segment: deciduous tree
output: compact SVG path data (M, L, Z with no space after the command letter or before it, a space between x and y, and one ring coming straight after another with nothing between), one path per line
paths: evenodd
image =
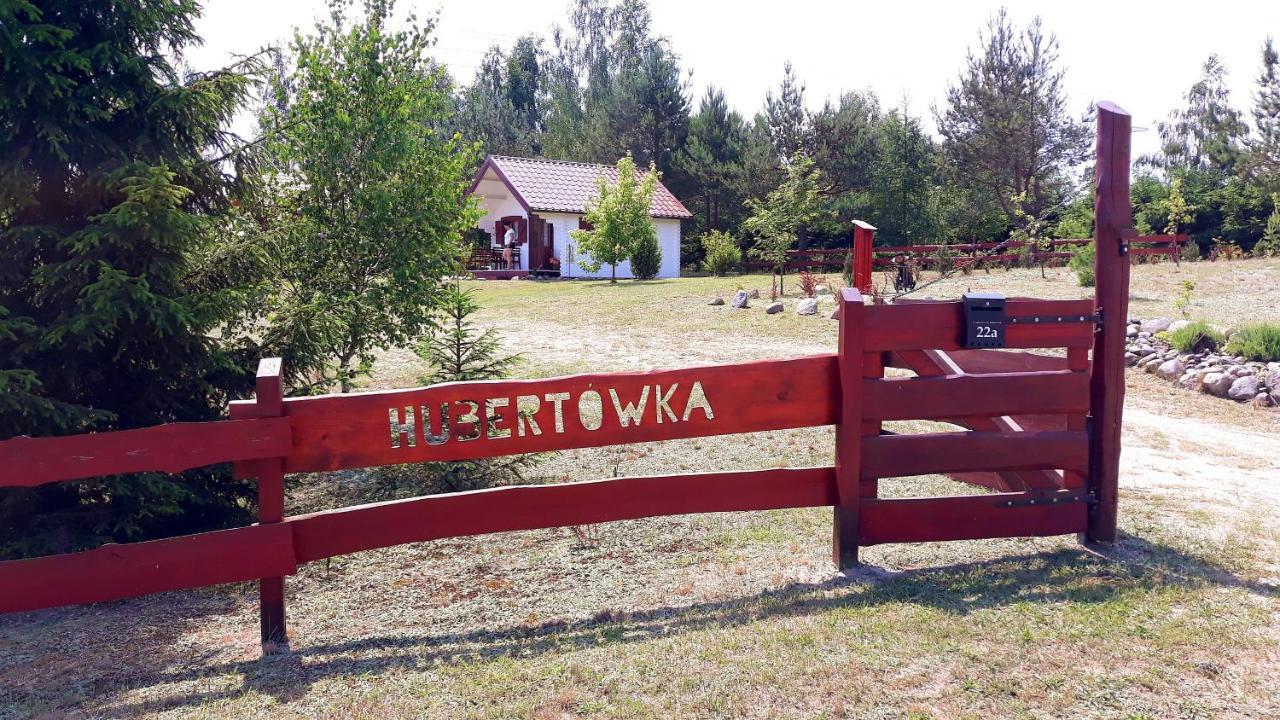
M271 162L269 176L270 196L259 235L278 286L269 297L270 338L289 338L295 356L285 362L310 372L322 385L335 380L343 392L349 391L356 376L371 364L375 350L413 342L431 327L440 296L440 279L457 269L461 237L479 218L473 201L465 196L467 172L474 160L474 151L457 137L444 137L435 129L450 114L450 96L438 87L438 72L427 56L433 24L420 25L411 17L403 31L389 28L392 0L364 0L362 15L349 22L350 0L331 0L331 18L308 35L296 34L291 46L293 68L288 78L273 83L277 101L263 117Z
M617 265L630 259L641 243L650 241L657 244L656 229L650 215L652 198L658 182L658 173L652 164L646 173L639 173L633 158L629 154L617 161L617 181L613 184L603 176L599 178L596 195L587 206L584 219L592 228L584 230L574 230L571 234L580 251L588 256L579 258L578 264L589 272L598 272L606 263L611 269L611 282L616 283Z

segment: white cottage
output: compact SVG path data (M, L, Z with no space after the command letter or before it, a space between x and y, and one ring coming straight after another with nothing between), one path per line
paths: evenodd
M583 218L585 207L597 192L597 179L602 176L615 183L617 178L616 168L605 165L505 156L488 156L478 171L468 193L478 197L485 213L478 226L489 237L489 249L480 248L472 257L471 267L478 276L499 277L538 275L577 277L592 276L578 265L582 258L570 234L572 230L586 227ZM659 182L651 204L651 212L662 254L660 278L678 278L680 266L681 220L691 217L691 212ZM508 228L514 228L517 243L508 268L503 259L502 241ZM632 277L629 263L623 262L617 268L617 277ZM606 266L593 275L607 276L610 270Z

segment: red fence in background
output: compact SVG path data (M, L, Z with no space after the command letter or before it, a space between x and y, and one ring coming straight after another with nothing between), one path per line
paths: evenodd
M634 373L587 374L552 379L454 383L416 389L283 399L279 360L262 361L255 400L234 403L228 421L171 425L121 432L0 442L0 487L26 487L99 475L150 470L176 471L217 462L235 461L238 474L259 479L259 525L0 564L0 612L13 612L239 581L261 580L263 645L286 642L283 580L302 563L375 548L443 538L678 514L834 506L833 558L842 569L857 562L859 546L885 543L1084 533L1092 540L1114 540L1128 263L1121 238L1127 234L1129 117L1105 102L1099 108L1096 301L1009 300L984 332L975 324L972 303L938 301L869 306L855 288L841 291L838 353L800 358ZM504 455L829 425L835 425L835 464L825 467L675 474L460 492L283 517L283 474ZM984 494L938 497L882 498L880 479L937 473L990 489ZM934 420L958 426L957 431L892 434L882 424L902 420ZM914 369L915 377L885 377L886 366ZM1023 351L1035 348L1059 348L1057 356Z
M854 286L867 293L871 292L869 279L865 285L856 280L863 268L887 271L898 264L895 258L906 257L920 269L935 269L944 250L948 254L946 262L962 266L995 266L1016 262L1024 258L1023 252L1029 243L1023 241L885 246L859 251L858 236L860 231L870 238L874 236L875 228L860 221L855 221L853 248L789 250L785 271L842 272L851 260L855 277ZM1179 263L1183 249L1191 242L1188 234L1135 236L1129 240L1129 254L1135 256L1167 257ZM1063 263L1073 255L1072 251L1056 249L1076 247L1092 243L1093 239L1054 239L1041 241L1039 246L1054 248L1049 250L1034 250L1027 256L1034 262ZM751 270L770 270L776 267L766 262L753 261L744 263L744 268Z

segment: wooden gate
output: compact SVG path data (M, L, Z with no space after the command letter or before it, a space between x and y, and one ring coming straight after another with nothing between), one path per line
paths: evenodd
M89 435L0 441L0 486L23 487L109 474L179 470L232 460L239 474L259 479L259 525L0 564L0 612L23 611L237 581L261 580L263 644L286 643L283 581L299 564L370 549L442 538L680 514L834 506L833 557L842 569L855 564L860 546L884 543L1083 533L1091 540L1113 541L1124 372L1123 347L1127 311L1128 161L1129 117L1112 104L1099 105L1096 300L1054 301L985 299L869 306L855 288L842 292L837 354L648 372L579 375L552 379L454 383L416 389L285 399L277 360L261 362L255 399L232 404L231 419ZM453 493L283 517L283 474L462 459L827 425L835 426L835 463L829 467L676 474ZM941 473L993 490L976 496L879 498L879 478ZM936 419L959 429L909 434L888 434L885 422ZM915 370L914 377L885 377L890 366Z

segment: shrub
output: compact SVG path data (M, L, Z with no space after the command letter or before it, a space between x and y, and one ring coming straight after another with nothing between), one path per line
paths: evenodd
M1074 247L1072 254L1068 261L1069 268L1076 273L1079 285L1083 287L1093 287L1095 283L1095 260L1096 256L1094 242Z
M741 252L735 239L726 232L715 230L703 235L701 242L705 255L704 266L705 270L713 275L721 276L738 268L742 260Z
M1201 259L1201 255L1199 245L1193 239L1181 247L1181 261L1186 262L1194 262Z
M1163 334L1165 340L1180 352L1189 353L1198 352L1204 350L1215 350L1220 347L1225 340L1225 335L1203 321L1196 321L1180 328Z
M1280 324L1268 323L1260 323L1243 327L1232 336L1226 346L1226 351L1234 355L1242 356L1249 360L1268 362L1273 361L1280 361Z
M650 233L637 239L631 259L631 270L635 278L645 280L655 278L661 270L662 254L656 234Z
M1258 257L1280 256L1280 194L1274 194L1272 198L1274 208L1267 221L1263 237L1254 245L1253 254Z
M798 281L802 293L804 297L816 297L818 286L827 284L827 278L824 276L816 275L804 269L798 275Z

